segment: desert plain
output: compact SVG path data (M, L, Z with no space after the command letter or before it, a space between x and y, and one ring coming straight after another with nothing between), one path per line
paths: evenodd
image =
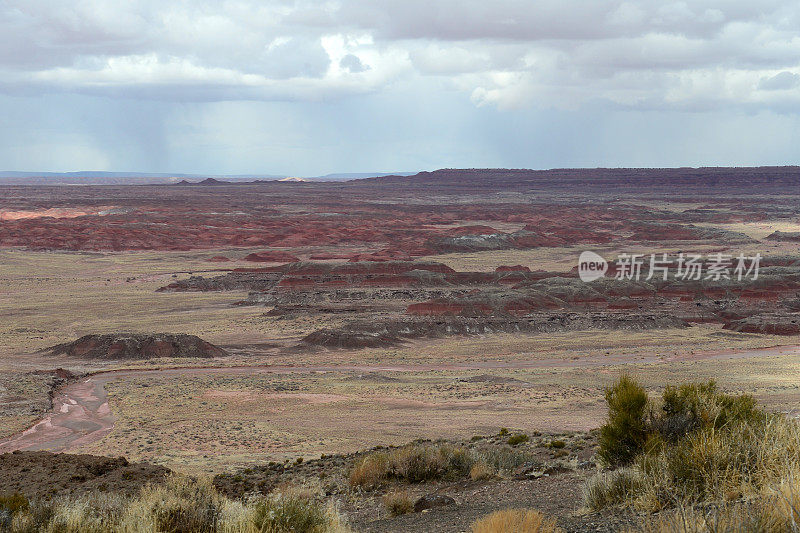
M213 180L168 185L62 187L4 186L0 195L0 451L43 451L117 457L196 476L213 476L221 486L275 462L306 477L320 474L310 466L384 446L399 446L420 439L471 443L505 434L530 434L532 450L581 463L591 461L592 433L607 416L603 390L625 373L633 375L656 397L667 384L714 379L727 394L751 393L765 408L794 417L800 408L800 170L792 166L735 169L452 170L333 183L258 182L235 184ZM412 491L452 493L460 507L434 530L462 531L478 513L508 504L508 498L469 507L482 490L511 490L521 482L536 493L576 491L589 469L584 465L559 475L490 481L498 486L416 487ZM681 254L760 256L759 277L687 280L674 277L645 279L650 254L667 257L674 269ZM427 530L411 517L390 518L376 507L380 494L346 497L345 509L363 531ZM576 503L537 503L560 511L566 528L590 531L613 527L580 511ZM591 250L609 261L607 277L590 283L579 279L578 256ZM639 254L646 259L641 279L621 275L620 254ZM567 439L569 454L550 454L552 439Z

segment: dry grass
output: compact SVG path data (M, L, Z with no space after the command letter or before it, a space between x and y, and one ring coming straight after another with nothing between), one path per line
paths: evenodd
M480 481L489 479L493 478L496 474L496 470L484 462L481 461L474 464L470 470L470 479L474 481Z
M388 493L383 496L382 500L385 507L391 516L398 516L412 512L414 508L414 502L410 494L406 491L399 490L401 491L393 491Z
M9 520L5 526L0 522L0 530L11 533L232 533L347 533L349 529L335 507L323 503L319 497L303 489L288 489L274 493L267 498L246 503L230 500L218 494L209 481L195 480L181 476L172 476L163 484L145 486L133 500L102 493L90 494L77 499L62 498L52 502L32 502L8 512L8 506L0 505L0 515L4 512Z
M611 471L598 473L588 479L584 486L583 496L586 506L592 510L599 510L611 506L620 505L627 502L631 495L641 490L644 477L640 471L632 468L622 468Z
M497 446L467 447L448 444L410 444L387 452L374 452L363 457L354 466L350 473L349 480L351 486L367 490L377 488L387 481L394 480L409 483L417 483L440 479L463 479L482 480L489 479L501 473L506 474L523 464L536 459L536 453L523 447Z
M562 533L562 529L556 526L555 520L544 516L540 511L529 509L507 509L498 511L476 521L472 526L472 533Z
M366 489L372 489L377 487L385 480L388 475L389 467L388 455L384 453L374 453L365 457L356 464L349 476L349 482L351 486Z

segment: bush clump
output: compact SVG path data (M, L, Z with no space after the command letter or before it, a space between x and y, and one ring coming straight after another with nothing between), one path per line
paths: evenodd
M398 516L412 512L414 508L414 502L410 495L405 491L392 491L383 496L383 501L384 505L392 517Z
M527 442L530 440L528 434L516 434L508 438L507 443L512 446L515 446L519 444Z
M474 481L478 481L490 479L495 476L496 470L484 462L480 461L475 463L470 470L470 479Z
M487 479L497 474L511 472L523 464L537 460L537 455L531 450L509 446L466 447L444 443L431 444L415 443L388 451L377 451L364 456L355 464L349 475L349 482L352 487L372 490L391 480L409 483L418 483L441 479ZM525 443L527 436L521 436L520 441Z
M447 477L460 478L468 476L475 461L474 455L467 448L445 444L437 445L411 444L393 450L387 453L377 452L366 456L357 462L350 474L349 479L351 486L367 489L372 489L391 479L412 483L418 483Z
M609 466L617 466L630 464L633 460L644 448L648 435L648 428L646 419L648 402L648 396L644 389L628 375L623 375L617 383L605 390L605 397L608 407L608 421L601 427L599 439L600 448L598 454L599 458Z
M609 409L609 421L601 428L599 457L607 466L624 468L598 475L587 482L584 492L587 507L597 509L611 505L631 505L644 510L655 511L687 502L699 503L763 497L763 493L785 482L785 477L800 474L800 424L783 416L764 412L750 395L735 396L721 393L713 381L666 387L659 403L650 402L642 388L628 376L624 376L605 393Z
M16 510L0 522L0 531L7 533L279 533L345 533L347 529L336 510L330 506L325 507L319 498L300 491L285 491L263 499L246 503L230 500L220 495L208 481L173 475L162 484L145 486L135 497L125 499L119 496L103 493L92 493L76 499L58 498L52 501L33 501L23 505L14 504ZM8 506L2 510L8 512Z
M328 521L325 507L320 502L299 493L288 492L275 494L256 503L253 515L253 523L257 532L272 533L290 533L294 532L315 533L322 533L326 531Z
M507 509L492 513L478 520L472 524L472 533L563 533L562 529L556 526L555 520L547 517L537 510L529 509Z

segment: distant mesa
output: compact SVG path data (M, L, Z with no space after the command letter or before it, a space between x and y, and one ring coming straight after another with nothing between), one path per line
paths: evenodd
M257 262L266 262L289 263L300 262L299 258L285 251L265 251L250 254L244 257L244 261Z
M209 186L226 185L230 183L212 178L210 177L198 182L192 182L184 179L174 184L177 185L192 185Z
M227 183L210 177L199 182L198 185L210 186L223 185Z
M308 180L298 177L288 177L277 180L277 181L284 182L307 182Z
M495 272L531 272L531 269L529 267L522 265L517 265L509 266L501 265L496 268Z
M225 256L218 255L207 259L208 262L222 263L223 262L229 262L232 260L231 259Z
M72 342L56 345L49 349L50 355L64 355L89 359L117 360L122 359L146 359L167 357L204 358L223 357L229 355L226 351L194 335L161 333L157 334L139 334L121 333L119 334L94 334L86 335Z

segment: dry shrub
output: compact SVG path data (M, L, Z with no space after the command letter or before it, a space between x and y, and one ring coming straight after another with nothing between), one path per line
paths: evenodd
M184 476L172 475L162 484L145 486L141 491L138 498L129 505L123 518L123 529L127 532L144 533L154 531L165 531L173 533L216 533L220 512L223 506L223 499L208 480L195 480Z
M415 483L436 479L443 474L447 461L445 454L435 447L411 445L392 451L389 456L390 468L390 475L404 481Z
M774 415L764 423L736 423L719 430L712 428L702 430L683 439L673 445L666 445L656 452L641 458L636 468L644 474L645 481L642 492L630 495L640 509L651 510L673 506L676 501L708 502L757 497L766 490L781 483L790 473L800 471L800 426L794 421Z
M357 462L350 474L349 479L351 486L367 489L376 488L389 478L412 483L418 483L446 477L460 478L469 476L475 457L471 450L458 446L447 444L431 445L411 444L386 453L378 452L366 456Z
M407 491L392 491L383 496L383 503L391 516L399 516L413 511L414 507L414 503L412 498Z
M640 471L633 468L623 468L608 472L603 472L596 474L589 479L584 486L584 500L587 507L592 510L599 510L607 507L625 503L635 494L642 489L644 478Z
M209 481L173 475L162 484L145 486L136 497L129 499L101 493L93 493L77 499L58 499L52 502L31 502L26 509L17 511L10 519L0 523L0 531L12 533L284 533L335 533L348 531L341 516L333 506L324 506L318 494L307 488L287 489L267 499L246 503L229 500L217 493Z
M774 488L766 491L761 512L761 522L764 526L765 531L774 532L783 531L795 533L800 532L800 486L797 472L793 472Z
M743 510L735 510L727 508L704 512L690 508L681 508L668 514L646 519L637 527L629 529L625 533L769 533L759 528L756 519Z
M105 533L119 530L120 517L124 508L124 502L118 497L105 494L95 494L74 500L61 499L51 502L33 502L26 510L16 513L8 527L0 530L16 533L31 533L35 532L48 533Z
M320 502L312 500L297 494L287 493L278 493L260 501L255 506L253 521L257 531L264 533L287 533L291 532L320 533L324 532L326 527L326 509Z
M541 512L531 509L507 509L492 513L474 522L472 528L472 533L561 533L562 531L556 524L555 520L544 516Z
M476 462L470 470L470 478L474 481L478 481L490 479L495 476L496 472L495 472L494 468L483 462Z
M379 452L365 456L357 462L350 474L349 478L349 482L351 486L367 489L371 489L377 487L388 477L389 469L389 463L387 454Z

